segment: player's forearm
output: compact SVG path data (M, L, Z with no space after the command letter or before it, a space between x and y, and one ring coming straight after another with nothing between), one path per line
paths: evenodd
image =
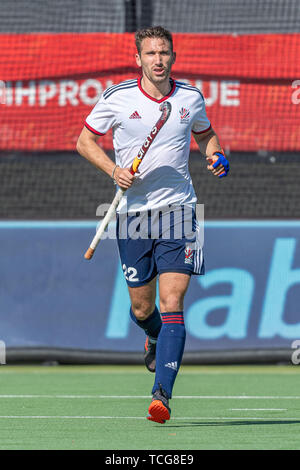
M209 133L202 138L197 138L198 136L196 138L197 143L199 147L201 153L206 156L211 157L214 153L219 152L223 152L222 148L219 141L218 137L214 131L215 130L210 130Z
M115 164L105 152L95 141L88 139L80 139L79 137L77 144L77 150L81 156L82 156L99 169L104 172L111 177Z

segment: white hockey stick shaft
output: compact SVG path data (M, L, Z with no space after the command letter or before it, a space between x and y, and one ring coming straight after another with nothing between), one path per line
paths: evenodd
M107 227L109 223L113 218L120 201L122 198L125 191L121 189L119 189L116 194L109 208L107 213L103 219L90 245L90 246L84 255L86 259L91 259L97 246L103 235L103 234Z
M145 140L138 154L134 159L131 167L130 172L134 175L137 171L140 164L156 136L168 119L171 111L171 104L167 101L161 104L160 109L163 113ZM87 259L91 259L98 244L103 234L111 219L112 219L121 199L122 199L125 190L119 189L114 198L112 203L97 232L84 256Z

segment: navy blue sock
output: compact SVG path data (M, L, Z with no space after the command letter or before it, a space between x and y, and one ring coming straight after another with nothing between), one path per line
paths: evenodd
M186 334L183 315L183 312L169 312L161 314L162 320L162 327L157 341L156 354L156 369L155 382L152 391L152 393L159 389L161 385L171 399L174 384L181 362L184 350Z
M150 339L155 340L158 338L159 333L161 329L162 323L161 316L156 306L155 309L151 315L146 319L142 321L137 319L134 314L132 310L132 308L130 308L130 316L133 321L140 327L145 331L146 335L150 337Z

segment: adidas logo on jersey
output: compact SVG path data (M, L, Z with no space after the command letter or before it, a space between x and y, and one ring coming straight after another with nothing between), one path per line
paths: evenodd
M173 362L170 362L166 364L165 363L165 367L171 368L172 369L176 371L177 369L177 361Z
M130 119L141 119L141 117L138 112L139 111L135 111L129 118Z

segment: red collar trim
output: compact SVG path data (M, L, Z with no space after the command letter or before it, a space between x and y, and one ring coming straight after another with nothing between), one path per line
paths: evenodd
M141 85L141 81L142 77L141 76L138 80L138 86L140 90L146 97L155 102L160 103L166 100L174 93L176 86L175 82L171 77L171 84L172 86L170 92L164 97L159 100L156 99L151 96L145 92Z

